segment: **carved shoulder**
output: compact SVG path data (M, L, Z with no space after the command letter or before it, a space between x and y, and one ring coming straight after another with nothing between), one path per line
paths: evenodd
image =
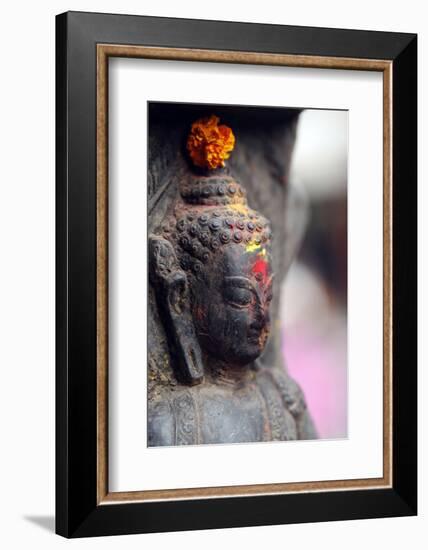
M297 382L287 374L272 368L267 370L266 370L272 378L276 385L288 410L295 419L298 436L298 439L304 440L309 439L318 439L317 432L307 408L306 400L302 390Z
M170 394L149 403L148 420L148 436L149 446L189 445L200 443L198 435L197 415L197 408L193 389L186 389L175 391Z

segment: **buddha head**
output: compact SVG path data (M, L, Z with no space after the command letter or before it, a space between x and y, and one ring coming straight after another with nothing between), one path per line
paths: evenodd
M244 367L260 356L266 345L270 329L269 306L272 299L271 233L268 221L257 212L250 209L247 203L245 190L239 182L225 171L222 165L213 167L213 155L207 170L191 171L179 181L178 195L156 233L150 236L150 256L151 277L163 308L167 331L179 362L181 375L190 383L198 383L203 376L202 357L205 354L221 362L223 366ZM191 158L196 157L202 163L203 152L192 156L191 139L195 126L213 123L212 117L194 123L188 143ZM214 152L224 165L224 159L218 149ZM220 127L224 135L228 132Z

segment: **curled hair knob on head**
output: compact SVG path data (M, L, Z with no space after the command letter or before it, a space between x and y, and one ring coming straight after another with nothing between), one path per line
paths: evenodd
M179 181L179 193L167 217L161 225L159 233L173 244L181 268L198 276L203 270L203 265L209 263L210 257L222 247L232 244L241 244L247 247L256 247L271 240L271 232L268 221L257 212L250 209L247 202L246 191L238 181L224 170L225 162L229 157L234 147L236 140L232 130L228 126L219 124L219 118L213 115L193 121L187 141L187 149L191 162L199 169L205 169L204 173L191 171Z

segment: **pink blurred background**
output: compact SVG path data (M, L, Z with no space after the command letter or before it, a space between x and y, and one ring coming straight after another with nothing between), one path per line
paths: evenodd
M307 198L309 209L308 226L299 252L284 283L281 308L282 350L290 374L302 387L320 438L327 439L347 437L347 174L348 118L347 111L305 110L300 117L290 180Z

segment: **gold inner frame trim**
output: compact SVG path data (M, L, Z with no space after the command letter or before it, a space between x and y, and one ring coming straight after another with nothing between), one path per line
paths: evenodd
M392 75L393 65L391 61L350 58L328 57L194 49L98 44L97 51L97 363L97 505L106 505L114 503L232 497L286 493L387 488L392 486L392 425L393 415L392 392L392 164ZM109 492L108 485L108 61L109 57L126 57L151 59L230 63L332 69L374 71L383 72L383 476L379 478L264 484L233 486L121 492Z

